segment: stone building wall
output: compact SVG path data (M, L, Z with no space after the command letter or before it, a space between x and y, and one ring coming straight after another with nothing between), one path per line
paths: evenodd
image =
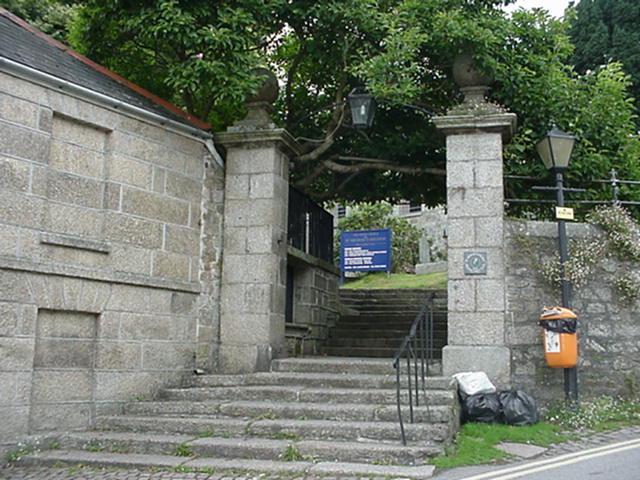
M294 299L293 306L293 319L296 326L308 327L310 331L304 342L293 339L289 342L290 354L301 353L305 355L318 355L328 336L329 329L335 325L339 317L338 306L338 295L339 273L337 268L323 261L303 253L289 246L288 264L293 268Z
M152 394L160 386L179 383L194 367L197 354L201 365L211 365L214 353L216 298L219 280L219 239L222 171L208 157L201 141L0 72L0 418L0 443L25 433L54 428L78 429L90 427L98 413L117 410L123 401ZM203 183L207 161L205 197L206 213L202 215ZM208 245L201 260L201 232ZM202 277L205 294L200 298Z
M551 369L546 366L541 341L541 330L537 323L542 307L560 304L560 291L548 286L537 272L535 265L557 253L557 224L550 222L509 221L505 232L506 252L506 338L511 350L512 385L532 392L541 401L558 401L564 398L562 369ZM573 291L573 307L579 317L579 376L580 394L583 398L603 395L637 395L640 387L640 307L638 303L628 305L621 301L613 286L614 275L618 265L616 259L603 260L589 284ZM567 224L569 238L583 238L597 235L595 227L583 224Z

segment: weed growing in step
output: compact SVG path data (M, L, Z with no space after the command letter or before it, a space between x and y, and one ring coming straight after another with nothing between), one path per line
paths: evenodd
M51 450L57 450L61 448L61 445L59 441L55 440L53 440L48 444L48 448Z
M38 449L33 444L21 443L21 442L17 444L16 448L10 451L6 455L6 461L9 463L14 463L20 461L23 457L32 453Z
M290 443L286 448L284 452L279 457L284 461L290 462L301 461L305 460L305 457L301 454L296 445Z
M111 453L128 453L129 450L125 444L120 443L116 442L112 442L109 449Z
M95 453L104 451L105 448L104 445L99 442L95 440L90 441L84 445L83 449L89 452L91 452Z
M640 401L618 399L608 396L604 396L589 402L581 402L579 408L570 408L564 405L558 406L550 409L546 416L546 420L569 430L586 430L601 431L633 425L640 425Z
M193 451L190 445L189 445L185 443L180 443L176 448L175 452L175 456L184 457L189 457L193 456Z

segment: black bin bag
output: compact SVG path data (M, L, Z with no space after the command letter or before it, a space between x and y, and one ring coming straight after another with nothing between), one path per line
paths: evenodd
M501 423L501 406L499 397L497 393L481 393L468 396L462 396L462 422Z
M504 391L499 394L499 399L504 423L511 425L520 426L531 425L537 423L539 418L536 401L531 396L524 392L519 390L513 390L509 391Z

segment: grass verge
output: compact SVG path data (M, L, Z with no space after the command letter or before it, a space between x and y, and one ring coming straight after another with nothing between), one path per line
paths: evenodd
M447 272L437 272L424 275L404 274L371 273L354 280L349 280L341 287L348 289L446 289L447 277Z
M433 458L431 463L439 468L450 468L469 465L488 464L509 457L506 453L494 447L499 443L506 442L524 443L546 447L554 443L558 443L568 440L571 436L561 433L562 427L544 421L535 425L520 427L496 424L469 423L462 426L457 438L456 445L445 455Z

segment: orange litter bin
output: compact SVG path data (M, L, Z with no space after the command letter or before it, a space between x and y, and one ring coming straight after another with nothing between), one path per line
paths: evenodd
M577 322L577 315L569 309L562 307L544 307L539 323L543 328L542 336L546 363L550 368L571 368L576 366L578 361Z

